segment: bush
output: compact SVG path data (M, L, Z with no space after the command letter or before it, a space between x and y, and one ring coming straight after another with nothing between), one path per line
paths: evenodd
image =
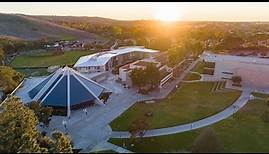
M0 66L0 86L5 93L9 93L17 87L22 80L23 79L23 75L17 72L10 67L4 66Z

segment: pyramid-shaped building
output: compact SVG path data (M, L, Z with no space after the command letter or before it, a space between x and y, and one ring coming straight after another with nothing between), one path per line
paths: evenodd
M100 98L106 94L110 95L111 92L101 85L85 77L73 69L68 67L64 67L59 69L36 85L28 93L32 100L40 101L44 106L51 106L55 108L62 108L67 110L67 115L70 116L71 110L85 106L85 105L94 104L104 105L103 101Z

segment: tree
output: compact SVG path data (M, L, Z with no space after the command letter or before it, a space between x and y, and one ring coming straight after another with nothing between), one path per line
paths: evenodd
M61 153L72 153L72 148L70 140L70 138L66 136L61 132L57 131L55 131L52 135L53 143L52 150L48 152Z
M113 35L118 38L120 38L122 35L122 28L118 26L113 26L112 29Z
M11 152L15 153L20 152L39 152L46 151L46 150L41 148L38 143L37 139L39 134L36 128L36 126L38 123L37 117L36 119L34 112L27 107L23 105L21 101L17 98L16 97L12 97L7 99L7 101L2 104L0 116L0 148L0 152L6 152L10 153Z
M20 99L16 97L12 96L8 96L7 100L3 103L0 109L0 118L0 152L14 153L21 152L25 153L44 152L72 152L72 147L70 141L70 139L63 134L59 132L52 134L52 139L39 133L36 127L38 123L38 119L35 115L34 111L30 109L22 103Z
M156 86L160 84L161 76L159 69L153 64L149 64L146 68L145 71L144 75L145 73L144 79L146 83L151 85L151 87L152 87Z
M5 55L4 51L0 46L0 65L4 65L4 59Z
M242 80L241 76L232 76L231 80L235 83L240 84Z
M168 65L170 66L174 66L184 59L185 58L187 51L186 53L187 49L186 51L184 47L185 46L179 45L178 44L168 49L168 60L169 58Z
M146 130L148 130L149 125L147 121L145 120L147 119L138 119L134 121L133 121L129 129L129 131L131 135L130 137L132 142L135 142L137 137L137 135L141 138L143 137Z
M2 88L5 93L9 93L10 92L17 87L20 82L22 81L23 77L22 75L14 70L10 67L4 66L0 66L0 87Z
M49 125L50 119L50 118L52 114L53 109L50 107L46 107L40 106L42 105L38 102L34 101L30 103L29 108L33 110L38 119L38 121L43 123L47 126Z
M192 152L195 153L217 153L222 152L223 147L222 146L220 143L220 142L216 136L214 130L212 128L208 128L202 132L195 141L192 147Z
M138 86L139 90L140 90L142 86L146 83L145 80L145 71L144 73L143 69L140 68L136 68L132 70L130 74L130 77L132 81L132 83L134 86Z

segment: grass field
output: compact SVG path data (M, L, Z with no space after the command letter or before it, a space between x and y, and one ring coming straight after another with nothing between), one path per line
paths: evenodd
M252 95L256 97L264 98L266 98L264 99L269 98L269 94L259 93L253 92Z
M165 100L159 103L149 104L142 103L138 103L134 105L111 123L112 130L128 130L133 122L145 119L145 114L149 112L153 113L153 116L149 117L146 121L148 124L149 129L157 128L161 128L173 126L181 124L187 123L201 119L221 111L225 108L233 103L240 95L240 91L236 91L225 93L212 93L211 89L214 83L215 82L201 82L197 83L183 83L181 87L174 93Z
M269 142L269 123L263 121L261 117L264 112L269 109L265 102L260 100L252 100L236 114L224 120L210 126L209 127L213 128L215 132L217 137L220 141L224 148L223 152L269 152L268 140ZM125 143L126 147L130 150L134 152L190 152L194 141L204 128L202 128L193 131L163 136L146 138L139 139L135 142L132 148L130 139L110 139L111 143L121 146Z
M200 80L201 78L201 76L195 73L190 73L183 79L187 81L196 80Z
M18 68L16 69L15 70L23 74L25 76L23 77L38 76L45 76L50 74L51 73L47 72L47 68L41 68L23 69Z
M200 72L198 73L202 74L205 66L205 63L201 62L198 62L196 65L191 71L196 72Z
M69 52L65 52L65 53L60 55L56 55L51 52L40 54L31 55L23 56L19 56L14 59L11 64L12 67L46 67L54 65L73 65L79 58L79 57L93 53L89 51L70 51Z

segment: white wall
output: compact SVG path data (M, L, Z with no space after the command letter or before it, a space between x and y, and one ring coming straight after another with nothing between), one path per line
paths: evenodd
M79 72L86 73L99 72L97 71L102 72L106 71L105 70L105 65L101 66L100 65L98 70L95 66L87 67L76 67L76 68Z
M241 76L242 80L242 85L245 86L253 87L268 88L269 90L269 66L267 65L256 64L250 63L229 62L227 62L221 61L223 62L216 62L215 66L214 77L215 78L221 79L223 77L231 78L233 75L237 75ZM228 72L232 72L235 74L231 75L223 74L224 71Z
M123 70L126 70L121 68L119 70L119 77L124 83L126 80L127 73Z

